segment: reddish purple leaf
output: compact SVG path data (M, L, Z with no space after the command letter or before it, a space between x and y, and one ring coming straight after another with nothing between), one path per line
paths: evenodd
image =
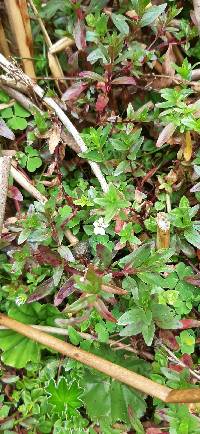
M183 355L180 359L188 368L192 368L193 366L193 360L191 356L192 355L187 354L183 354Z
M82 92L86 89L87 85L82 83L78 83L70 87L63 93L62 97L62 101L76 100Z
M99 299L96 301L95 301L94 305L97 310L103 318L107 320L107 321L116 322L116 319L112 314L107 308L103 301Z
M52 292L55 286L54 283L53 278L51 277L40 284L34 292L34 293L30 295L26 301L26 303L31 303L42 299L48 295Z
M10 188L9 186L8 192L8 196L13 199L20 202L23 201L23 197L21 193L17 187L13 186L11 186Z
M101 95L103 94L99 95L98 94L98 99L97 99L95 107L96 107L96 111L98 112L102 112L105 108L107 105L109 101L109 97L108 99L107 95Z
M1 136L8 139L13 140L15 140L15 136L13 132L8 128L4 120L2 119L0 119L0 136Z
M179 320L179 321L181 324L182 325L178 328L182 329L197 328L200 326L200 321L193 319L182 319L184 320Z
M134 78L129 76L121 76L123 77L119 77L113 80L112 79L112 84L115 85L136 85L136 82Z
M35 258L39 264L44 265L42 264L50 265L54 267L56 267L62 264L62 261L59 255L52 251L49 247L45 246L38 246L38 248L36 252L34 254Z
M65 282L65 283L59 290L55 295L54 300L54 305L57 306L61 304L64 299L76 290L76 289L74 286L75 282L74 282L73 278L72 278Z
M85 26L83 21L79 19L76 23L74 28L74 32L73 33L76 45L79 51L80 50L84 50L86 47L86 31Z
M168 366L168 368L172 370L173 371L178 372L182 372L184 369L185 368L179 365L177 365L173 363L169 363Z
M159 332L159 337L161 338L165 345L167 345L170 349L175 350L175 351L179 349L179 345L172 331L168 330L161 329Z
M189 283L195 286L196 286L200 287L200 274L197 274L193 276L189 276L185 277L185 279L184 280Z

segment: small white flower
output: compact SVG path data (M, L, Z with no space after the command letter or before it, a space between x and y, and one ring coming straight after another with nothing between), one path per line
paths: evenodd
M94 229L94 230L95 235L105 235L105 230L108 226L108 223L107 225L102 217L101 217L93 223Z
M15 303L19 306L25 303L27 298L25 294L20 294L17 298L16 296Z

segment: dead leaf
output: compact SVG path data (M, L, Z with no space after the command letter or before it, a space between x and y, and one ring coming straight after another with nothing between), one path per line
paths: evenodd
M176 63L176 59L175 55L173 51L173 45L171 44L169 44L167 51L164 56L164 61L162 65L163 73L171 77L174 77L175 73L175 69L173 65L174 64ZM168 81L167 88L172 82L172 80L171 79L167 79Z
M66 37L63 37L54 44L49 48L49 52L52 54L54 54L74 45L74 40L70 38Z
M0 136L4 137L11 140L15 140L15 136L13 132L8 128L4 120L2 119L0 119Z
M190 161L192 154L192 143L190 131L186 131L185 138L185 144L183 153L185 161L187 162Z
M112 79L112 84L115 85L136 85L136 82L134 78L129 76L124 76L117 78L113 80Z
M77 20L76 24L75 25L73 34L78 51L79 50L84 50L86 47L86 31L85 26L83 20Z
M61 135L61 125L57 123L54 123L52 129L50 130L49 145L49 150L51 154L53 154L60 141Z
M159 136L156 143L156 147L160 147L164 144L168 142L168 141L171 137L176 129L176 126L172 123L168 123L170 124L166 125L159 135Z

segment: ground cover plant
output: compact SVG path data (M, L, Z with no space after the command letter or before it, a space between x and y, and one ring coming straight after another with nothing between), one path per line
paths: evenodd
M150 0L56 0L1 1L0 45L0 176L1 184L0 205L0 312L23 323L35 326L76 346L174 389L198 389L200 378L199 326L200 322L200 222L199 213L200 191L200 153L199 149L200 125L200 9L200 1ZM0 327L0 334L0 433L41 434L95 433L112 434L196 434L200 432L200 404L168 404L133 389L78 362L65 357L11 330ZM23 12L26 6L32 32L23 23ZM41 87L36 88L22 70ZM23 29L28 39L22 45ZM67 125L63 113L70 119Z

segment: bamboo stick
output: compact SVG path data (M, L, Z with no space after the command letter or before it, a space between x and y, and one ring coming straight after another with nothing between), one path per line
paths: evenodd
M25 31L26 32L27 44L28 44L31 56L32 58L34 54L33 47L33 42L31 26L30 19L28 11L27 0L19 0L20 9L23 22Z
M121 382L142 392L149 395L160 399L165 402L178 402L183 403L192 402L200 402L200 389L189 389L173 390L168 387L155 382L145 377L113 363L102 358L72 345L30 326L10 318L5 315L0 313L0 325L7 327L29 338L66 356L78 361L111 377L116 380Z
M4 30L1 20L0 18L0 50L5 56L5 57L9 58L11 54L9 48L8 44Z
M5 5L10 23L11 29L15 37L20 56L22 59L24 70L27 75L33 79L35 78L35 74L33 62L31 58L31 54L27 39L27 35L24 27L24 23L22 18L21 11L22 4L21 0L4 0Z

